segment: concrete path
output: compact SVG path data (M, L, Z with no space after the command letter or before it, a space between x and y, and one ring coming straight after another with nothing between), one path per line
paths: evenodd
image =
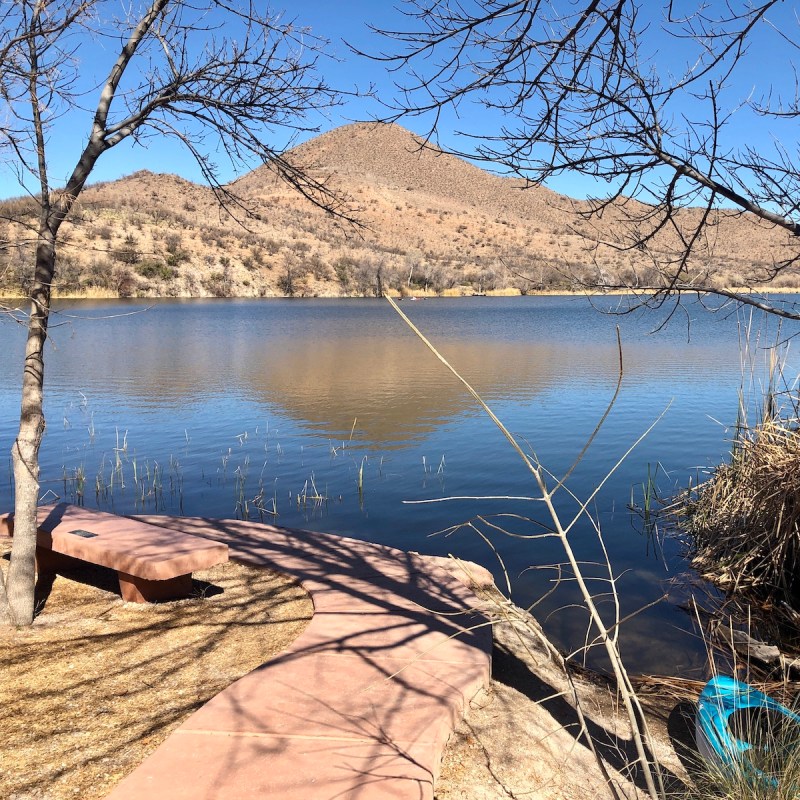
M244 800L275 797L281 800L386 799L431 800L443 748L467 701L490 680L491 630L480 615L472 612L477 597L435 560L383 546L327 534L288 530L248 522L152 516L140 519L226 543L233 559L282 571L298 578L312 598L315 611L310 624L286 652L231 685L194 714L109 795L108 800L135 800L149 796L174 800ZM485 581L489 573L476 566L475 574Z

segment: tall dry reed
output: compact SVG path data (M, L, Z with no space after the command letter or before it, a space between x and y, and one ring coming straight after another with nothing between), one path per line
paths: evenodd
M717 467L710 479L695 490L684 507L685 526L692 538L695 567L723 588L734 590L758 588L787 601L797 601L800 587L797 569L800 552L800 433L795 424L772 418L751 429L742 429L738 435L730 462Z

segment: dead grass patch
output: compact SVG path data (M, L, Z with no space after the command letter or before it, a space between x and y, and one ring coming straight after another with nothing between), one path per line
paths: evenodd
M4 742L0 770L0 797L92 800L105 796L120 779L130 772L189 715L214 695L291 644L308 623L314 610L308 595L292 578L267 570L230 563L194 575L203 597L155 605L125 604L118 596L97 586L113 587L114 575L89 567L78 575L56 578L40 616L29 629L6 629L0 652L0 739Z
M795 420L767 419L754 428L742 428L736 437L730 462L716 467L711 478L686 496L678 508L693 544L693 563L699 572L727 590L738 591L756 588L796 606L798 593L797 566L800 554L800 473L797 468L800 457L800 435Z

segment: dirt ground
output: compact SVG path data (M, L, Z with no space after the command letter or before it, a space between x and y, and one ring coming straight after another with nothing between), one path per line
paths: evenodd
M618 695L606 677L570 666L570 677L565 676L563 659L546 637L534 617L511 603L497 590L489 573L479 566L454 559L430 559L473 588L476 596L475 606L493 625L492 678L489 687L474 698L447 745L436 784L435 800L495 800L506 799L545 800L628 799L646 796L646 785L641 770L636 768L637 758L629 724ZM652 755L660 766L660 779L669 796L680 796L697 760L694 744L694 704L685 700L695 693L673 691L671 683L651 679L636 685L651 737ZM590 749L587 733L596 752Z
M197 599L154 605L125 604L114 592L115 574L90 567L74 579L58 576L52 586L39 587L44 610L30 629L6 631L0 650L0 736L5 744L0 766L0 797L10 800L100 799L151 752L181 721L216 693L287 646L305 628L312 614L311 600L293 580L270 571L231 563L196 575ZM580 800L613 796L589 749L585 745L563 675L531 630L505 622L496 625L492 686L475 698L445 750L435 800L493 800L497 798ZM590 730L597 742L610 776L629 799L641 792L641 778L626 773L625 765L634 760L629 734L612 691L596 682L580 678L577 683ZM680 785L683 772L674 750L674 712L662 703L651 716L657 739L656 751L671 785Z
M74 579L58 576L51 587L39 587L44 610L29 629L4 629L0 649L0 738L3 743L0 761L0 798L7 800L91 800L104 797L117 782L139 764L181 721L225 687L288 646L308 624L314 608L306 592L288 576L231 562L194 575L198 598L155 605L125 604L115 592L116 573L87 566Z
M629 726L614 691L606 683L588 676L574 678L587 726L607 771L608 778L603 775L582 734L582 726L575 711L571 691L560 667L551 659L531 632L504 622L494 626L492 685L473 700L466 716L448 743L436 789L436 800L496 800L514 798L529 800L578 800L614 798L608 779L616 785L619 797L630 798L646 795L641 775L629 767L636 759ZM663 697L645 699L656 755L662 766L664 779L671 792L680 790L686 778L685 761L691 758L691 707Z

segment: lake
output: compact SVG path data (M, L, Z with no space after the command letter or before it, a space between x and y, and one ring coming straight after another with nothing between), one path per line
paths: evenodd
M526 499L536 492L530 475L503 437L463 388L414 336L384 300L216 300L159 301L61 301L53 318L46 360L46 434L42 449L42 490L48 500L64 499L115 511L241 517L337 533L430 553L452 553L487 565L500 575L497 558L469 521L490 538L509 571L516 603L530 605L556 643L569 650L583 646L587 618L569 581L556 582L563 555L556 540L524 537L542 532L543 505ZM713 313L691 301L666 320L672 308L625 315L604 314L582 297L519 297L404 301L401 307L475 388L522 444L557 479L569 469L613 398L618 376L617 325L623 342L624 374L618 400L585 457L570 475L567 488L584 500L651 424L659 422L603 485L591 505L616 575L623 617L669 595L623 624L623 652L632 671L700 675L706 657L685 607L693 583L678 540L650 532L627 506L643 504L643 486L651 475L665 497L726 457L742 379L741 331L749 318L729 310ZM6 317L0 323L0 450L9 454L17 426L24 329ZM595 564L604 557L591 522L582 519L570 534L581 559ZM754 382L762 375L767 351L760 344L775 342L775 325L758 316L752 324L762 332L751 353ZM11 458L0 459L0 510L12 507ZM567 520L573 517L577 502L561 490L557 506ZM599 302L606 311L619 302L608 298ZM794 327L784 324L780 337L793 335ZM786 375L798 373L790 357Z

